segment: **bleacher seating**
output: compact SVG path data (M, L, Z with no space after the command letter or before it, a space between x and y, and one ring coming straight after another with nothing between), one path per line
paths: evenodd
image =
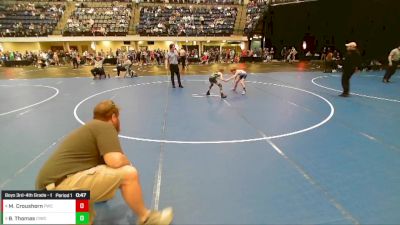
M114 2L117 0L79 0L79 2ZM133 1L131 0L118 0L118 2L124 2L128 3Z
M68 20L64 29L63 35L66 36L123 36L127 35L129 28L129 24L131 17L131 12L132 10L130 5L118 3L119 4L109 3L102 3L101 5L97 5L89 6L82 3L76 9Z
M271 0L271 4L284 4L293 3L302 2L305 0L299 0L301 1L297 0Z
M124 2L128 3L133 1L131 0L29 0L29 2L61 2L117 2ZM11 1L21 2L25 2L28 0L13 0Z
M30 3L24 2L7 4L3 2L0 5L0 30L1 36L6 37L21 37L42 36L46 36L52 33L57 24L61 17L65 9L65 3Z
M263 15L268 6L268 1L264 1L250 0L247 6L246 21L244 32L245 34L250 35L255 28L258 22Z
M66 11L67 15L58 25L67 5L68 0L33 0L29 2L25 0L7 0L0 4L0 35L4 37L20 37L47 36L51 34L57 25L57 32L61 31L63 36L126 36L128 32L137 33L142 36L232 36L238 11L235 5L242 2L242 0L140 0L140 13L139 24L135 26L136 30L130 30L130 23L133 19L133 7L137 7L137 1L127 0L71 0L76 7ZM186 5L179 5L174 3L186 3ZM155 3L149 6L149 2ZM68 9L72 8L69 3ZM168 2L172 4L162 4Z
M141 2L148 3L174 4L204 4L223 5L230 5L239 4L240 0L141 0Z
M232 35L237 13L237 7L200 7L184 6L160 5L155 7L145 6L141 8L140 15L140 22L136 29L141 36L227 36Z

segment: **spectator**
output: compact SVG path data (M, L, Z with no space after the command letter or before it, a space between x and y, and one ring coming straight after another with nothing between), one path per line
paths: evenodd
M285 63L287 56L287 50L286 46L284 46L281 51L282 62L283 60Z
M72 60L73 68L73 69L77 69L79 68L78 55L77 51L74 48L71 52L70 56Z
M95 218L94 203L109 200L114 196L117 189L121 189L121 194L129 207L138 217L137 224L142 225L150 224L155 225L168 225L172 222L173 216L172 208L168 208L159 212L147 209L144 203L142 192L142 188L139 181L139 174L122 150L118 135L120 131L120 111L118 106L111 100L105 100L96 105L93 111L93 120L71 133L59 146L48 161L44 164L37 177L36 182L36 189L49 191L56 190L90 190L90 224L92 224Z
M289 52L287 58L288 62L291 63L295 60L295 56L297 55L297 49L296 51L295 47L292 47Z
M325 64L324 69L324 73L332 73L333 61L333 55L332 51L328 48L327 53L325 57L324 64Z

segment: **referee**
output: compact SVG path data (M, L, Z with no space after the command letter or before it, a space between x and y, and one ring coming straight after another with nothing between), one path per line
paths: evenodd
M355 42L351 42L347 44L346 45L345 44L347 51L345 58L345 59L343 63L343 69L342 78L341 80L343 89L343 93L338 96L342 97L349 97L350 95L350 80L353 74L360 68L361 62L361 57L359 52L357 48L357 44Z
M180 88L183 88L182 83L181 85L180 74L178 64L178 53L175 48L175 46L174 44L170 44L169 46L170 50L167 55L168 63L171 75L171 79L172 87L175 88L174 74L176 73L177 75L178 83Z

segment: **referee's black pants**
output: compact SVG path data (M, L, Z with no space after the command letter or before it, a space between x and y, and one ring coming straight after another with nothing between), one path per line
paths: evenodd
M395 73L398 66L400 62L400 61L392 61L392 66L388 66L388 67L385 74L383 79L387 81L389 81L392 75Z
M175 87L174 74L176 74L177 75L178 83L179 86L182 86L180 78L180 74L178 64L170 64L171 81L173 87Z
M347 94L349 94L350 84L350 79L355 72L355 70L344 70L343 72L341 81L343 89L343 94L349 95Z

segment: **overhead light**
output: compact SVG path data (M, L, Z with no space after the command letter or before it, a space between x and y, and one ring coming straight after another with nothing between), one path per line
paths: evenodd
M210 43L210 40L207 40L207 43Z
M227 41L225 40L221 41L224 43Z
M109 47L111 45L111 41L103 41L103 45L106 47Z

